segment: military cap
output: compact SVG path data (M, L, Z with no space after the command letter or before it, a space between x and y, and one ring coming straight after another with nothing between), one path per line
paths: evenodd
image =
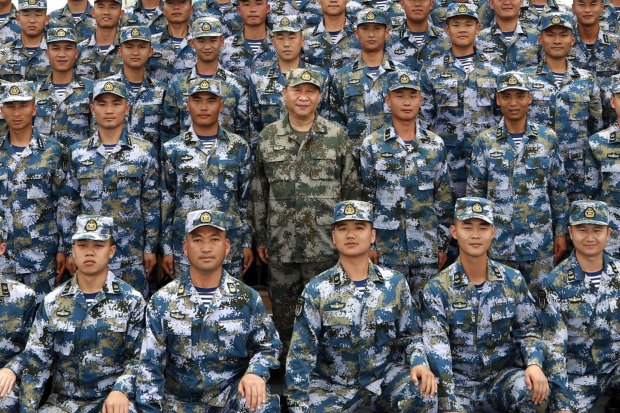
M460 16L467 16L472 17L478 20L478 16L477 12L478 8L475 4L469 3L452 3L447 6L446 20L453 17Z
M561 26L573 30L574 28L573 21L570 15L560 12L550 12L548 13L543 13L540 17L538 25L540 31L545 30L553 26Z
M97 215L82 214L77 217L76 222L76 231L72 238L73 241L82 240L87 240L104 241L108 240L112 237L114 224L112 217Z
M386 26L390 26L390 20L386 11L374 8L365 8L357 13L357 26L363 24L372 23L381 24Z
M16 82L14 83L7 83L3 85L4 89L2 103L13 102L23 102L27 101L34 100L34 90L28 82Z
M300 68L290 70L287 74L286 81L286 86L291 86L291 87L306 83L312 84L320 88L322 87L323 81L322 77L317 71L310 69Z
M350 220L374 222L374 211L373 204L367 202L355 200L346 200L338 203L334 208L332 225L341 221Z
M404 88L416 90L421 90L420 81L418 72L407 70L397 70L388 73L388 91L391 91Z
M578 200L572 202L570 207L569 224L571 225L590 224L608 226L609 224L609 211L608 206L605 202L589 200Z
M493 206L492 202L484 198L474 197L465 197L457 199L455 206L455 216L457 220L462 221L473 219L480 219L490 224L494 224L493 219Z
M277 16L274 21L272 29L272 33L279 32L301 32L304 27L304 23L298 15L287 15L283 16Z
M58 27L54 27L56 28L51 28L47 30L46 39L46 43L50 43L64 41L70 42L77 43L77 41L74 30L72 28Z
M228 215L223 212L212 210L197 210L188 212L186 219L185 232L187 234L199 227L204 226L210 226L223 231L227 231L227 223L229 219Z
M523 73L515 71L510 71L508 72L504 72L497 76L496 80L497 88L497 93L502 92L506 90L513 89L526 91L530 92L529 78Z
M197 19L192 23L191 30L191 35L193 39L204 37L219 37L223 35L222 25L220 21L216 18L212 17L202 17Z
M116 2L122 5L122 0L113 0ZM94 4L95 3L98 1L101 1L99 0L94 0Z
M107 80L103 81L96 82L94 89L93 94L93 99L94 99L103 94L108 93L114 94L123 98L127 98L128 94L125 86L122 82L113 80Z
M43 9L47 10L47 0L19 0L18 5L19 10L36 9Z
M615 94L620 93L620 74L615 74L617 75L613 75L611 79L611 85L612 83L611 90L614 95Z
M122 43L133 40L138 40L147 42L151 43L151 33L150 29L146 26L127 26L121 28L120 33L120 42Z
M189 85L188 92L189 96L190 96L196 93L204 92L211 93L217 96L222 96L221 87L221 81L214 79L204 79L198 78L191 81Z

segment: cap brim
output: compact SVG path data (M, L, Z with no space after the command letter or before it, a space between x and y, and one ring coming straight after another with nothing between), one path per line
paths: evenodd
M93 96L93 99L95 99L102 95L107 94L112 94L120 97L124 99L128 99L126 97L119 93L112 91L101 91L101 92Z
M188 229L186 227L186 234L188 234L192 232L196 229L205 226L209 226L217 229L222 231L226 231L226 228L222 227L223 226L216 225L209 223L202 223L198 225L196 225Z
M492 225L494 225L494 224L493 220L482 214L478 214L475 213L467 215L462 219L456 218L460 221L465 221L473 219L479 219Z
M223 33L218 34L216 33L209 33L207 34L195 34L197 35L192 34L191 38L192 36L193 39L205 37L219 37L223 36Z
M569 221L569 225L573 226L585 224L599 225L602 226L609 226L609 223L601 221L589 219L583 219L585 220L573 221Z
M292 87L304 84L311 84L321 89L321 86L319 85L314 81L307 81L301 80L299 81L292 81L289 83L285 85L291 87Z
M530 92L530 89L526 87L520 86L509 86L511 87L507 87L500 89L497 90L497 93L500 93L507 90L520 90Z
M17 97L10 97L3 100L2 99L2 103L17 102L24 102L34 100L34 97L19 97L15 96Z
M345 217L340 219L332 221L332 225L334 225L337 223L344 221L355 221L368 222L373 223L373 221L371 220L359 218L349 217Z
M110 238L111 237L99 236L94 234L82 233L77 233L72 236L72 241L83 240L105 241L109 240Z
M302 32L302 29L300 28L294 28L291 27L287 28L280 28L274 29L273 28L272 33L285 32L294 32L292 33Z
M421 91L421 87L420 86L416 86L400 85L396 87L392 87L387 91L393 91L401 89L409 89L414 90Z

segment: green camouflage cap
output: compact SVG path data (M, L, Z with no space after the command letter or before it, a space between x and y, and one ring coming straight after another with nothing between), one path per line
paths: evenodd
M468 16L474 18L479 21L477 13L478 8L475 4L471 3L452 3L447 6L446 20L453 17L462 16Z
M103 94L109 93L114 94L121 97L126 99L128 95L125 85L122 82L113 80L108 80L104 81L100 81L96 83L94 88L93 95L93 99L94 99Z
M210 226L223 231L227 231L227 223L229 219L228 215L223 212L212 210L198 210L194 211L190 211L187 215L185 229L186 235L197 228L203 226Z
M615 94L620 93L620 74L617 74L612 76L611 81L612 86L611 87L612 94Z
M87 240L104 241L108 240L112 237L114 224L112 217L97 215L87 215L79 215L76 220L76 225L77 229L75 234L72 237L72 241L83 240Z
M190 96L196 93L204 92L211 93L217 96L222 96L221 87L221 81L214 79L204 79L198 78L191 81L188 88L188 95Z
M357 13L356 17L357 19L357 26L362 24L373 23L381 24L386 26L390 26L390 20L386 11L374 8L365 8Z
M304 23L301 18L297 15L287 15L283 16L279 16L275 17L275 21L273 23L272 33L279 32L301 32L304 27Z
M416 90L420 91L421 89L419 76L418 72L407 70L397 70L388 73L388 91L392 91L405 88L410 89Z
M539 31L545 30L553 26L561 26L573 30L574 28L573 20L571 16L565 13L557 12L552 12L548 13L543 13L540 17L538 25Z
M480 219L488 223L493 225L493 206L492 202L484 198L474 197L465 197L457 199L455 206L455 216L457 220L462 221L473 219Z
M571 226L583 224L590 224L608 226L609 224L609 211L608 206L605 202L588 200L580 200L572 202L570 209L569 223Z
M146 26L127 26L121 28L120 33L120 42L122 43L133 40L138 40L147 42L151 43L151 33L150 29Z
M496 80L497 88L497 93L502 92L506 90L513 89L526 91L530 92L530 86L528 77L523 73L515 71L510 71L508 72L504 72L497 76Z
M308 83L312 84L320 88L322 87L323 81L322 76L316 71L311 69L303 68L299 68L295 69L291 69L287 74L285 86L293 87L301 84Z
M18 10L37 9L43 9L47 10L47 1L45 0L19 0L18 3Z
M49 44L49 43L65 41L70 42L77 43L77 42L74 30L72 28L58 27L54 27L56 28L51 28L47 30L46 39L46 43Z
M220 21L216 18L212 17L202 17L197 19L192 23L191 30L191 37L195 39L203 37L219 37L223 35L222 25Z
M2 103L13 102L23 102L27 101L34 100L34 91L30 84L26 82L16 82L14 83L7 83L3 85L4 91L2 101Z
M341 201L334 208L332 225L341 221L350 220L374 222L374 211L373 204L367 202L355 200Z

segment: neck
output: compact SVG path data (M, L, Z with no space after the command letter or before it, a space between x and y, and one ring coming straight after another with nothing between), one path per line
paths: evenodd
M340 263L348 277L353 281L360 281L368 278L369 270L369 263L368 256L369 255L365 254L361 256L354 256L350 257L341 255L340 258Z
M30 124L26 127L18 130L9 130L10 143L16 146L24 147L28 146L32 139L33 132L33 128Z
M331 32L341 31L344 27L346 23L345 13L341 15L333 16L323 15L323 21L326 31Z
M464 256L464 254L459 255L459 259L469 280L474 284L481 284L487 280L488 261L488 257L486 254L482 256L474 257L468 256Z
M504 119L505 125L508 132L509 133L520 133L525 132L526 128L527 120L526 116L525 118L517 120L509 120L505 118Z
M77 0L68 0L67 2L67 6L70 12L74 14L81 13L82 13L86 10L87 6L87 1Z
M123 73L125 77L129 82L134 83L141 83L144 81L146 72L144 67L137 69L135 69L127 67L123 67Z
M293 129L297 131L304 132L309 131L314 123L316 117L315 113L307 117L300 117L293 114L289 111L289 121L290 125Z
M183 23L173 24L169 24L168 27L168 31L171 36L178 38L184 38L186 37L189 30L189 27L187 22L181 22Z
M216 73L219 66L219 61L215 60L207 62L197 60L196 65L196 70L198 74L207 75L213 75Z
M95 43L98 45L109 45L113 44L116 38L117 30L116 26L113 28L97 28L95 34Z
M550 70L553 72L558 73L563 73L567 71L568 69L568 63L566 58L551 58L546 56L545 58L545 62Z
M405 121L393 118L392 120L393 126L397 133L403 140L408 141L412 140L415 138L417 130L416 124L416 120L409 120Z
M11 12L12 7L12 3L10 2L7 3L1 7L0 8L0 14L7 14Z
M267 38L267 29L266 25L257 25L255 26L244 26L243 31L244 38L247 40L261 40Z
M24 47L40 47L41 43L43 39L43 34L42 34L35 36L28 36L24 34L22 34L22 43Z
M59 72L60 71L52 71L51 77L52 83L61 84L66 84L70 83L73 77L73 69L70 69L72 70Z
M547 0L530 0L530 4L537 5L545 5L547 4Z
M600 30L600 26L598 22L591 26L586 26L578 25L578 29L580 37L584 43L589 44L594 44L598 36Z
M78 269L77 276L77 282L82 292L87 294L96 293L102 290L105 283L107 276L108 272L107 268L99 274L87 276L82 275Z
M207 272L200 271L194 267L190 265L189 272L192 284L196 287L201 288L217 288L219 285L223 274L221 265L215 270Z
M214 123L216 124L207 127L199 126L195 124L193 126L194 131L197 135L204 136L212 136L217 135L219 130L219 126L218 123Z
M502 32L509 32L516 31L517 26L518 22L518 16L516 19L506 20L498 20L496 19L497 24L499 28Z
M452 45L451 50L455 57L459 57L466 56L473 54L475 51L473 44L470 46L463 47Z
M612 6L616 7L620 7L620 0L612 0L611 2Z
M109 145L113 145L118 143L121 137L124 125L119 126L119 127L111 129L107 129L99 128L98 133L102 144Z
M413 21L408 19L406 22L407 26L411 32L426 32L428 28L428 19L424 19L423 21Z
M594 257L581 255L578 251L575 251L575 255L578 262L582 270L589 273L600 271L603 267L604 262L603 258L603 254Z
M298 56L295 60L291 60L287 61L279 60L278 63L281 73L288 73L289 70L299 68L301 59Z
M142 0L142 6L147 9L154 9L159 7L160 5L160 4L159 0Z
M362 59L367 66L369 66L374 67L379 66L383 63L384 55L384 50L379 50L381 51L373 52L368 52L362 51L361 55Z

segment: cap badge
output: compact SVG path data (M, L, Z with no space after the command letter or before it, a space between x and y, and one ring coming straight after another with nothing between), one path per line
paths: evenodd
M557 16L557 15L553 17L551 21L554 24L558 24L562 21L561 20L560 16Z
M200 86L199 84L200 89L208 89L210 85L208 81L207 80L203 80L200 84Z
M114 90L114 85L110 82L108 82L104 85L103 90L106 91L110 91Z
M369 20L375 20L376 16L375 16L374 12L368 12L366 16L366 19Z
M457 11L459 12L457 13L466 13L468 11L467 6L463 5L460 5Z
M410 79L408 75L404 74L402 74L399 80L401 84L408 84L410 81Z
M352 215L356 213L356 208L351 204L347 204L344 209L345 216L346 215Z
M483 209L480 203L474 203L472 207L472 211L475 213L482 213L483 211Z
M203 223L210 223L212 220L211 214L207 212L204 212L200 217L200 222Z
M57 36L60 37L65 37L66 35L66 31L63 29L59 29L56 33Z
M206 22L202 24L202 30L205 31L210 31L211 29L211 25L207 22Z
M92 219L86 223L85 228L88 231L93 231L97 230L98 226L96 221Z
M584 216L589 219L591 219L595 217L596 213L594 209L595 208L589 207L584 211Z
M140 36L140 32L139 29L135 28L134 27L131 31L131 35L132 37L136 37Z
M510 85L517 85L518 81L518 79L513 75L511 76L510 76L507 82Z
M308 71L306 71L301 75L301 79L305 81L307 81L311 80L312 76L311 75Z
M12 86L9 91L9 94L12 95L18 95L20 93L20 89L16 86Z
M290 20L286 17L285 17L281 19L280 24L283 26L289 26L290 24Z

